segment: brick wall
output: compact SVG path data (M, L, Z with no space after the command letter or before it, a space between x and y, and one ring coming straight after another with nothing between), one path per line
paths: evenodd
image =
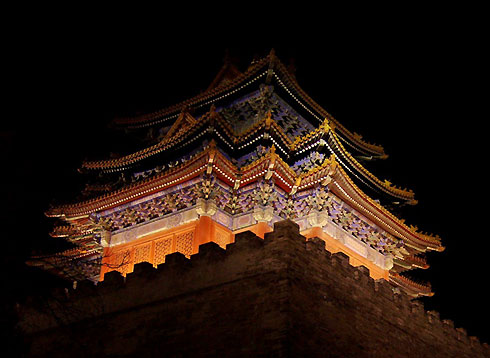
M75 290L54 292L50 297L38 297L19 309L21 317L19 327L24 333L26 351L29 356L70 357L124 356L201 357L317 357L490 357L488 346L467 335L463 329L455 329L450 321L441 321L436 312L425 312L421 305L382 280L374 281L364 267L355 268L349 265L347 256L340 253L332 255L324 249L324 242L315 238L308 241L300 235L298 226L290 221L275 223L274 232L266 234L264 241L248 231L237 235L235 243L228 245L226 251L213 243L202 245L197 254L188 259L178 253L168 255L165 262L156 269L146 263L135 265L134 271L124 279L117 271L106 274L105 280L96 286L82 281Z

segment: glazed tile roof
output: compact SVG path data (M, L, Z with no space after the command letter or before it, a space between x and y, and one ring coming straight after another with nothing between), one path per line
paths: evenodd
M356 160L342 145L336 132L331 130L331 124L325 120L319 127L296 137L292 140L291 136L286 134L280 124L281 120L277 121L273 119L270 110L263 117L247 127L241 126L238 133L232 128L230 122L223 117L222 112L218 112L213 108L197 120L185 111L180 114L179 118L166 136L158 143L137 152L119 158L92 162L83 162L82 169L94 170L117 171L122 170L144 159L196 140L208 130L214 130L219 137L232 149L239 149L252 144L256 139L260 139L259 133L272 133L281 143L276 142L272 136L272 140L279 150L287 156L298 154L316 145L327 132L327 141L331 147L332 152L339 156L339 161L345 166L354 169L366 180L387 194L412 204L416 203L413 191L396 187L389 182L380 180ZM218 130L224 131L222 136Z
M296 102L314 117L320 123L326 118L338 128L339 134L360 150L378 157L384 157L386 156L382 147L378 145L370 144L364 141L360 135L350 132L343 126L331 115L319 105L301 89L294 76L290 74L287 69L276 56L273 50L269 55L262 59L255 62L249 67L245 73L241 74L237 71L235 74L235 78L224 81L216 87L212 86L206 91L196 96L164 109L154 112L134 117L117 118L114 122L117 125L130 128L147 127L157 124L162 123L177 117L183 108L200 108L219 101L233 94L259 80L263 78L268 82L274 79L293 99Z
M419 283L412 280L406 277L396 273L390 273L390 281L394 283L399 286L403 287L408 293L415 297L424 296L433 296L434 294L432 291L431 285L429 283L425 284Z

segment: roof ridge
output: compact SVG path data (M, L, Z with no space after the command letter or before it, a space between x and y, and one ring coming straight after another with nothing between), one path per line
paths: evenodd
M436 249L442 247L440 244L440 240L427 240L426 236L422 235L416 231L413 227L409 227L405 222L405 220L400 219L384 207L378 202L374 200L369 196L362 191L352 180L341 166L337 165L337 169L341 171L342 175L357 192L362 194L361 196L373 206L383 213L387 217L404 229L416 238L426 243L430 243L436 245ZM428 246L429 248L432 246Z
M417 203L417 202L414 198L415 193L411 190L404 190L392 185L392 183L386 180L382 181L376 176L373 174L353 157L345 148L339 139L334 131L331 131L332 138L335 140L335 144L339 147L341 151L353 165L382 188L384 188L386 191L399 197L405 198L405 200L410 199L408 203L413 205Z
M228 51L226 51L224 60L222 61L224 62L222 67L218 73L205 91L206 92L223 84L226 80L230 81L239 76L243 74L236 66L231 60ZM231 77L232 78L226 78Z
M190 106L210 98L233 87L237 84L245 80L250 76L253 76L260 68L268 63L268 56L252 64L244 73L227 83L223 83L217 86L188 99L182 101L178 103L153 112L131 117L122 117L118 118L113 121L116 125L127 125L132 123L136 124L153 120L159 117L176 112L181 108L185 106Z
M294 76L290 75L290 74L285 65L276 57L277 68L290 82L295 88L300 96L304 98L311 107L325 118L328 118L334 125L340 129L340 131L353 141L359 143L361 146L382 156L386 155L382 146L368 143L362 140L362 136L356 136L345 127L338 121L327 111L322 107L307 94L301 87Z
M143 187L146 184L151 181L156 181L161 178L170 175L175 174L179 170L185 167L190 166L204 157L209 154L210 147L206 149L198 155L184 163L182 163L177 166L171 168L167 171L161 172L154 176L148 177L138 182L135 182L111 192L103 194L103 195L89 199L73 204L67 204L54 207L47 211L46 214L48 216L57 216L62 214L58 214L57 211L64 210L71 208L79 207L82 205L90 205L99 201L122 193L130 190L139 186ZM79 215L85 215L84 213Z
M157 111L137 116L120 118L113 120L118 125L131 125L132 122L135 126L144 126L153 124L148 122L160 117L177 112L181 108L185 106L190 106L210 98L222 92L225 92L256 73L262 67L268 66L266 82L275 75L276 70L285 77L286 82L290 83L298 93L313 109L324 117L328 119L339 128L341 133L345 135L352 141L369 152L383 158L387 157L382 146L368 143L363 140L361 136L348 130L329 113L309 96L299 85L295 77L291 75L286 67L280 60L276 54L273 48L267 56L253 63L246 71L229 82L213 88L193 97Z
M408 289L412 289L422 295L427 296L433 296L434 294L432 290L430 282L424 283L420 283L398 273L390 272L390 281L392 281L398 285Z
M177 136L172 136L166 135L162 140L157 143L118 158L93 161L84 161L82 164L82 169L93 169L116 168L120 168L121 166L133 164L134 162L159 153L166 149L165 146L170 145L171 142L177 142L185 138L185 134L191 133L191 130L200 125L205 123L208 118L209 111L208 113L193 122L189 122L188 130L183 133L179 132ZM189 114L184 117L190 116L194 118ZM171 129L176 127L172 126Z

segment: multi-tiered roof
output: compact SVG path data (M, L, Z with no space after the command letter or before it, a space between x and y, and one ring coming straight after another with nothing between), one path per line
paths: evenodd
M114 121L115 126L144 136L148 140L140 149L116 158L84 162L80 170L89 180L81 201L51 208L46 215L61 218L66 224L55 228L52 236L63 237L76 244L76 248L44 260L53 267L61 267L67 275L96 277L97 269L104 256L104 247L118 245L120 236L130 231L151 232L144 227L155 227L180 213L187 213L186 223L206 214L232 233L260 222L272 223L283 218L294 219L304 231L317 226L345 247L387 273L385 278L414 295L431 295L430 287L416 283L401 274L409 269L429 267L422 255L428 250L443 251L439 238L421 233L392 214L389 209L395 206L416 204L414 193L378 178L365 167L366 161L388 157L381 146L367 143L358 135L347 130L302 90L294 77L272 51L267 57L254 61L243 74L228 60L208 89L199 95L162 110L135 117L119 118Z

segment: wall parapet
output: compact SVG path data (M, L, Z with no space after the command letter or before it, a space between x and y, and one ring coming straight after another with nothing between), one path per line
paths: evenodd
M349 264L349 257L341 252L332 254L325 249L324 241L318 238L307 239L301 235L297 224L289 220L274 223L274 230L261 239L249 231L236 234L235 242L227 245L226 250L213 242L200 245L198 253L186 258L182 253L173 253L166 256L165 261L156 268L146 262L135 264L133 272L124 277L117 271L106 272L105 279L96 285L89 281L78 282L75 288L57 290L42 300L35 298L19 308L20 319L19 327L31 343L39 339L74 326L95 325L106 317L113 319L119 315L160 306L165 303L191 299L196 294L205 295L210 291L243 284L242 291L250 290L250 283L270 276L283 290L280 297L287 297L282 304L291 306L293 302L314 302L323 310L328 309L329 305L353 305L349 312L353 315L363 313L353 303L364 305L377 319L380 327L391 325L404 330L409 335L407 339L417 341L419 345L426 341L426 336L449 337L449 349L471 352L472 356L490 356L488 345L479 341L476 337L469 337L463 328L455 328L452 321L440 318L437 312L425 311L421 302L414 300L384 279L375 280L370 277L369 269L363 266L355 267ZM260 286L268 294L275 289L268 281ZM286 312L302 309L300 304L290 309ZM262 291L256 291L259 297ZM292 317L301 319L301 315ZM38 302L45 302L41 307ZM306 303L304 309L309 310Z

